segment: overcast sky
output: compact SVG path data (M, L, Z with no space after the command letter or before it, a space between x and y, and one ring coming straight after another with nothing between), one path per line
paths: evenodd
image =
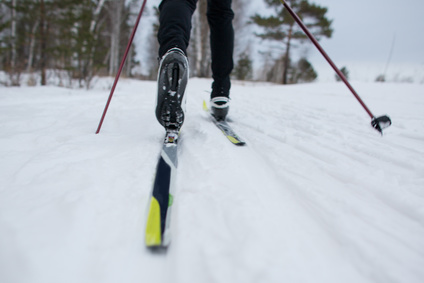
M328 18L333 20L334 33L331 39L322 39L321 44L332 60L340 67L347 66L353 80L374 80L377 75L385 70L394 38L394 47L390 63L388 67L387 78L392 79L397 76L399 80L406 77L414 77L415 82L424 82L424 0L405 0L401 1L389 0L357 0L353 1L337 0L314 0L312 2L328 8ZM310 47L308 54L311 61L319 73L321 80L328 80L334 76L319 52L314 47Z

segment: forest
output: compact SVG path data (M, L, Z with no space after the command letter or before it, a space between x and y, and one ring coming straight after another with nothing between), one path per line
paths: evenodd
M0 3L0 71L8 75L0 83L9 86L48 84L47 76L56 76L59 85L90 88L90 84L95 76L115 76L124 53L137 18L143 0L5 0ZM298 51L300 47L310 44L304 34L283 6L279 0L263 0L266 10L252 13L249 7L251 2L247 0L233 0L235 40L234 60L235 66L232 75L233 79L266 81L284 84L291 84L314 81L318 75L307 58ZM158 66L156 33L159 25L157 8L159 1L148 4L142 16L143 23L137 32L143 29L144 38L133 41L122 75L142 79L155 80ZM188 53L190 65L190 73L192 77L211 77L210 65L209 30L206 13L208 1L200 0L192 20L192 30ZM306 0L291 0L287 1L319 41L323 37L330 38L333 32L332 21L326 17L327 9ZM21 81L24 73L32 79L25 82ZM264 46L259 50L254 47L258 45ZM261 64L254 64L254 57ZM144 48L139 48L142 41Z

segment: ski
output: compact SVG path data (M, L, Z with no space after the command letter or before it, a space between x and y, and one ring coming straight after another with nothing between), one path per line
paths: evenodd
M211 113L208 107L207 106L206 101L203 101L203 109L210 115L211 119L213 122L222 132L228 139L229 141L235 145L239 146L243 146L246 144L236 133L228 123L227 121L223 120L217 120Z
M170 224L170 214L173 201L173 193L175 185L175 179L178 160L177 156L178 142L178 132L174 131L167 131L162 148L160 156L158 161L155 179L150 200L145 233L145 245L150 248L167 247L171 241Z

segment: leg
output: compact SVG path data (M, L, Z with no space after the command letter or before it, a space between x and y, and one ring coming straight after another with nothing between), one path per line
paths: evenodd
M234 17L234 14L231 8L232 0L208 0L207 16L210 29L210 35L212 62L212 66L213 80L211 98L211 111L217 120L225 120L229 110L229 93L231 85L230 80L230 74L233 68L234 30L233 31L232 21Z
M207 15L210 28L211 56L212 54L212 70L214 82L213 85L212 97L221 96L229 96L230 82L230 74L233 68L234 32L232 22L234 14L231 8L232 0L208 0L208 4Z
M196 7L197 0L163 0L159 7L160 15L159 19L160 25L158 33L158 40L160 45L159 54L160 59L170 48L176 47L180 49L185 53L189 43L191 27L191 21L192 15Z
M184 95L188 77L188 62L186 56L186 50L189 42L191 26L191 18L196 6L197 0L163 0L159 6L160 14L160 25L158 33L158 40L160 45L159 52L159 56L161 60L158 75L158 87L156 111L156 117L160 124L168 131L174 131L178 132L182 126L184 121L185 95Z

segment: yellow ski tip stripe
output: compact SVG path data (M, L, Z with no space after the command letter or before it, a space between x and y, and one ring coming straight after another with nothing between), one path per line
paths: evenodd
M239 141L233 137L228 135L227 136L227 137L232 143L237 144L241 142Z
M207 108L207 104L205 100L203 100L203 108L205 111L209 111L208 106Z
M161 233L160 207L158 202L153 196L151 199L146 228L145 238L145 242L146 246L152 247L155 246L160 246L162 242Z

